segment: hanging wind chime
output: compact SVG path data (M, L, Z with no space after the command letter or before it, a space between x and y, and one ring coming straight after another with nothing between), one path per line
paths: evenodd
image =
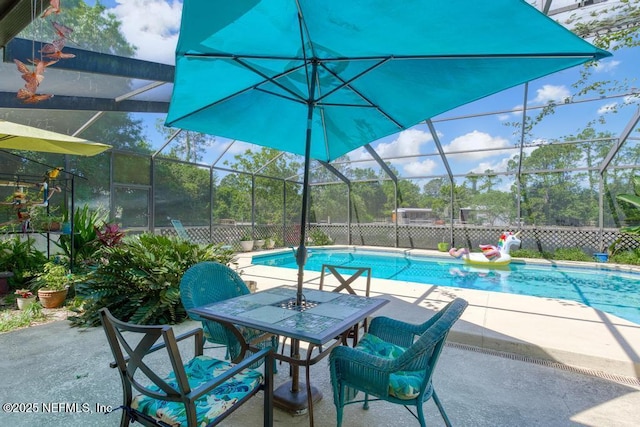
M55 21L50 21L57 36L51 43L45 44L39 52L41 57L36 58L35 51L35 41L33 41L32 58L28 60L32 65L30 66L17 59L14 60L18 70L22 75L22 79L26 82L24 88L20 88L17 93L17 97L24 103L36 103L52 98L53 94L37 94L37 90L40 84L44 79L44 74L45 68L63 59L75 58L73 54L62 52L68 38L73 31L72 29ZM50 15L57 14L61 12L60 0L50 0L49 5L40 17L45 18ZM35 4L32 10L32 21L35 20Z

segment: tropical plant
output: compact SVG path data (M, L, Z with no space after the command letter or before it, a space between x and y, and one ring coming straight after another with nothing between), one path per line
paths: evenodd
M621 232L633 234L640 234L640 175L636 175L632 179L634 190L634 194L621 194L616 196L617 200L623 202L626 215L627 226L621 229Z
M71 265L75 266L76 264L95 261L95 253L99 247L95 244L97 237L97 224L105 221L106 214L98 210L92 211L86 203L83 207L77 208L74 216L73 227L73 251L71 244L72 240L71 235L61 235L57 244L71 261Z
M28 289L19 289L14 292L14 293L16 296L16 298L22 298L24 299L31 298L35 295Z
M46 256L35 247L35 240L30 237L23 238L17 235L5 240L0 240L0 271L8 271L13 272L13 276L8 278L9 284L13 286L21 286L26 284L32 277L34 272L40 271L43 265L47 260Z
M147 234L127 236L120 245L106 246L98 251L100 260L84 282L76 284L76 294L83 302L82 309L71 320L74 326L94 326L100 324L99 309L106 306L118 319L139 324L174 324L183 321L187 315L180 299L179 284L184 271L197 262L210 260L227 264L233 259L233 251L223 248L219 245L198 245L178 238Z
M46 290L59 291L67 288L74 282L74 276L70 272L68 266L59 262L49 261L43 265L43 271L35 276L31 281L31 290Z
M115 246L121 243L125 235L124 231L121 231L118 224L112 223L106 223L100 228L96 228L96 236L99 243L104 246L110 247Z

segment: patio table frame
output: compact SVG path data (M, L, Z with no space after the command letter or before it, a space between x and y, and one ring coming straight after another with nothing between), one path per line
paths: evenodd
M195 308L189 311L206 319L218 322L224 325L238 338L243 349L237 359L242 360L246 351L256 349L254 343L245 341L237 326L250 327L292 339L290 356L276 354L275 357L290 364L292 380L278 387L274 392L274 405L294 414L303 414L308 409L310 424L313 427L313 402L321 399L322 395L316 388L311 386L309 368L322 359L337 345L346 343L347 336L354 324L358 323L389 302L385 299L310 289L304 289L305 298L302 309L295 306L296 288L289 286L280 286ZM299 369L302 365L306 370L306 390L302 390L299 378ZM304 359L300 357L300 341L309 343ZM313 351L317 347L321 351L313 356ZM326 346L332 339L336 342Z

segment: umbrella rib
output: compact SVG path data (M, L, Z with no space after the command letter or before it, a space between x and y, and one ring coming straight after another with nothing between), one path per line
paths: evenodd
M305 33L309 41L311 39L306 21L303 16L302 9L298 0L296 0L296 6L298 13L298 27L299 31L300 41L301 50L303 54L303 61L305 72L305 76L307 87L307 93L311 93L311 83L309 79L309 63L308 58L307 51L305 47ZM311 48L312 52L312 57L316 57L314 47L312 43L310 43Z
M307 104L306 100L305 100L298 96L298 97L294 98L287 96L283 94L276 93L265 89L259 88L255 88L255 90L264 93L277 97L295 102L306 105Z
M251 88L257 89L268 81L285 91L289 93L296 99L303 102L307 101L300 95L293 91L285 86L281 84L276 80L300 69L303 65L293 68L281 73L271 77L256 69L250 65L244 62L238 58L234 58L235 61L250 71L265 79L265 80L256 84Z
M326 71L342 82L342 85L339 86L322 95L318 100L319 101L337 91L345 87L351 87L350 83L354 81L384 64L388 62L392 57L388 57L364 70L353 77L345 81L336 74L331 70L323 63L320 64Z
M370 107L374 108L400 129L406 128L398 121L379 106L351 85L352 82L373 69L382 65L393 58L389 57L357 75L351 79L346 81L334 73L323 64L322 65L325 70L331 74L338 80L344 83L330 92L330 93L342 88L347 88L349 89L367 103ZM322 96L325 97L329 94Z
M237 57L230 56L226 59L232 59L243 67L266 79L253 85L231 94L214 102L202 106L167 123L169 126L178 121L192 116L213 106L215 106L244 93L254 90L258 90L288 99L303 103L307 101L302 97L274 80L287 75L300 69L303 65L298 66L285 71L272 77L266 75L240 60L241 59ZM261 89L258 87L268 82L270 82L293 95L293 98L289 98L281 94L278 94Z

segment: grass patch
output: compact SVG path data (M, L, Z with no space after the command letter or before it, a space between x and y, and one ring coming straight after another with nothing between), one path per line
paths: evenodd
M40 322L46 320L47 316L42 310L42 306L36 302L30 305L23 310L16 310L6 307L0 311L0 333L7 332L20 328L27 327L36 322Z

